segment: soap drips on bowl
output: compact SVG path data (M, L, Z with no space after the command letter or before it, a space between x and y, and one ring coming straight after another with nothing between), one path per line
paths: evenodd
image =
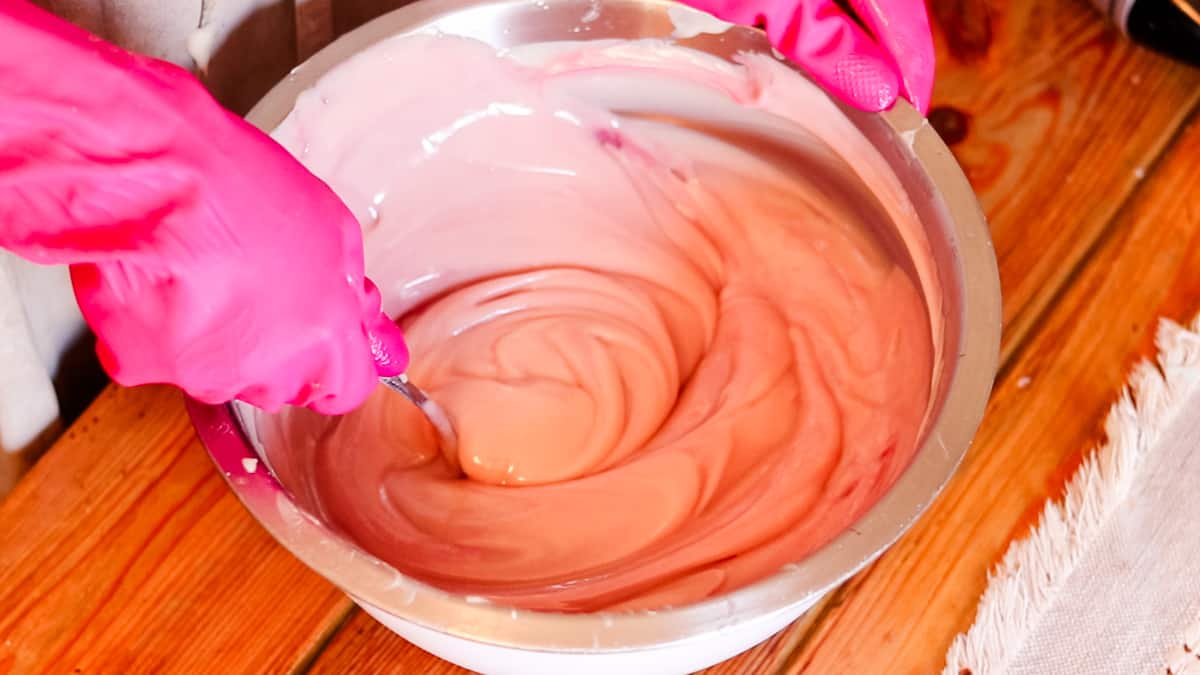
M444 458L429 423L403 399L381 390L356 412L336 419L294 409L256 419L270 467L302 506L402 572L453 592L527 609L574 611L663 607L690 603L746 585L801 559L845 530L890 487L915 453L926 421L942 321L927 243L898 180L865 138L814 85L770 57L745 55L738 64L657 40L538 44L503 52L467 38L415 35L386 39L335 68L302 96L274 136L337 191L363 223L368 273L384 294L384 307L406 330L414 363L408 375L449 413L458 436L457 458Z

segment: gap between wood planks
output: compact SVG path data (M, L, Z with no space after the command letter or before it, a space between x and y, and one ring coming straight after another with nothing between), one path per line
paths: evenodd
M295 666L289 671L289 675L305 675L311 671L320 655L324 652L332 641L348 624L355 614L363 612L355 604L351 603L336 621L331 623L329 627L313 645L312 649L303 654Z

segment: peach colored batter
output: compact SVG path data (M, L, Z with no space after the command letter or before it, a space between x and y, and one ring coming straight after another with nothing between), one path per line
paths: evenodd
M770 58L745 57L741 66L663 43L629 42L543 46L500 55L481 43L443 36L391 39L337 68L305 95L274 135L345 199L364 225L368 273L384 293L384 308L405 327L413 358L410 376L449 412L461 441L457 456L442 456L431 429L406 400L381 388L362 410L338 419L294 409L258 420L269 464L301 503L399 570L450 590L527 608L570 611L679 605L748 584L811 552L847 528L891 485L914 452L926 416L937 333L921 289L930 285L926 255L898 256L892 252L921 249L916 220L887 166L845 117L813 86ZM787 125L808 162L785 161L746 140L612 111L641 103L660 112L668 100L704 117L753 109L765 123ZM902 237L888 244L872 217L895 221Z

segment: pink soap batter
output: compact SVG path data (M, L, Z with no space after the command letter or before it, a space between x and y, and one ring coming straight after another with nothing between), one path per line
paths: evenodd
M500 54L482 43L440 35L387 39L337 68L306 93L274 135L346 201L364 228L368 275L382 288L385 311L404 326L412 355L411 378L447 409L461 442L456 456L444 456L429 425L405 399L382 388L357 412L335 419L298 409L258 417L255 426L271 467L300 504L397 569L448 590L525 608L570 611L686 604L751 583L812 552L851 525L894 482L914 453L927 416L941 313L924 299L936 285L918 223L894 175L864 137L818 89L770 57L744 56L741 66L659 41L543 45ZM746 138L613 111L640 106L661 114L671 105L711 125L731 109L790 132L798 145L790 162Z

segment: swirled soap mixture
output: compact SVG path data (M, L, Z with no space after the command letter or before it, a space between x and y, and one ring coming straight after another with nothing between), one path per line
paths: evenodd
M461 440L456 454L443 453L431 428L404 398L381 388L360 411L335 419L295 409L256 421L269 464L299 503L396 569L443 588L522 608L568 611L681 605L741 587L804 557L849 527L893 483L915 452L927 413L941 315L925 299L936 286L919 224L894 175L860 132L818 89L772 58L746 55L737 64L663 42L601 42L543 45L501 53L480 42L445 36L410 36L383 41L333 70L303 96L274 136L341 195L363 223L369 275L406 331L413 359L409 376L446 409Z

